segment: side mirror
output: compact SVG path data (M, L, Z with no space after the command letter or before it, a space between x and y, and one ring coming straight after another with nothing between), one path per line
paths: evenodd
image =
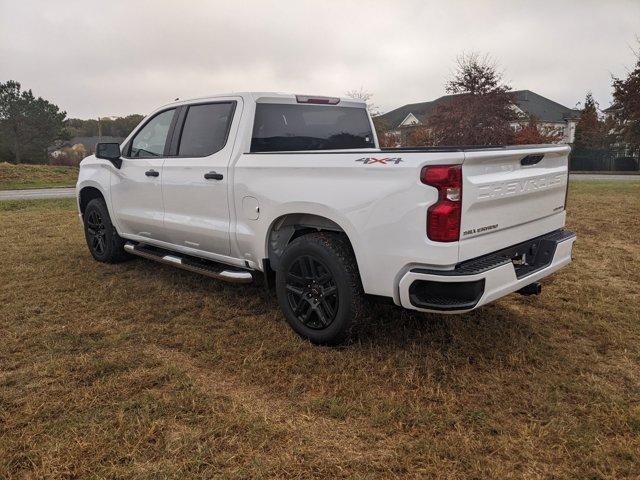
M96 158L103 159L110 161L115 167L119 169L121 167L122 163L120 147L118 143L96 143L96 152L95 154Z

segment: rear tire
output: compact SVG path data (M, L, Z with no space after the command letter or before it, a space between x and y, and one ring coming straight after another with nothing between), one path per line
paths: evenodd
M122 262L130 257L124 249L125 240L119 236L111 221L107 207L104 200L97 198L90 201L86 207L83 216L85 236L90 252L95 260L105 263L115 263Z
M300 236L287 246L280 261L280 267L276 273L276 290L279 304L287 321L296 333L316 344L333 345L343 343L351 338L364 310L364 294L355 258L350 244L344 235L332 232L320 232Z

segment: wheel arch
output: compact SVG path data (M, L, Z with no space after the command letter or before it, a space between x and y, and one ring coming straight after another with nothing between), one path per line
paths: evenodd
M81 214L84 215L86 207L90 201L97 198L102 200L106 203L106 199L104 195L101 190L94 186L85 186L79 191L78 200L78 204Z
M327 217L316 214L299 212L301 213L290 213L284 214L276 218L271 224L267 232L266 241L266 252L269 265L272 270L278 270L280 259L286 247L295 239L308 233L320 231L331 231L343 234L350 245L355 254L355 250L353 242L348 233L342 226L335 221Z

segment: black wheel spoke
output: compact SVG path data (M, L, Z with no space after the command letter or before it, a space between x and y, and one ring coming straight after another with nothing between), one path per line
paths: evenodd
M323 292L323 293L325 297L334 294L336 291L337 293L337 288L335 285L331 285L331 286L325 288Z
M294 309L294 313L297 315L301 315L303 312L306 305L307 307L308 303L303 299L299 299L297 304Z
M290 285L292 284L287 284L286 287L287 290L292 293L300 297L304 296L304 292L302 288L296 286Z
M307 279L311 279L312 277L311 267L310 264L310 260L308 256L303 256L299 261L303 277L303 278Z
M287 275L287 285L295 284L296 285L302 286L306 286L308 282L303 278L299 276L289 272Z
M335 315L333 308L326 299L322 299L319 305L324 311L329 318L333 318Z
M328 321L327 317L323 311L321 304L316 304L313 308L320 322L323 326L327 326L329 323L329 319Z
M313 310L311 306L308 302L304 301L301 301L301 307L299 310L299 318L301 318L306 323L309 319Z
M316 280L316 282L319 277L318 268L318 266L314 259L310 258L312 257L307 257L308 259L309 265L309 269L311 273L311 278L315 279Z
M104 252L104 238L100 236L101 237L97 237L98 241L98 246L97 248L100 254Z

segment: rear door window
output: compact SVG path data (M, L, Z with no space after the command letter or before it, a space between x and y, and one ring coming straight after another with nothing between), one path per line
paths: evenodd
M368 116L364 108L316 105L276 104L258 103L256 109L251 146L251 152L322 150L370 148L375 146Z
M178 148L178 156L185 157L200 157L207 156L219 151L225 146L235 107L235 102L189 105L186 115Z

